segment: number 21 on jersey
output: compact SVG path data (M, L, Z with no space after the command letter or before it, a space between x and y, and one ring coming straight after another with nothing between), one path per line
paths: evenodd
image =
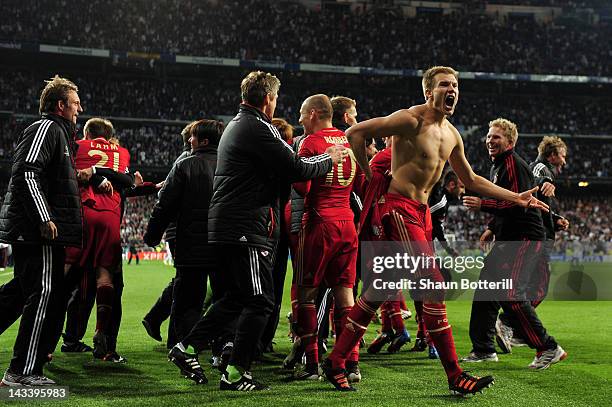
M91 157L99 157L99 161L94 166L99 167L112 168L117 173L119 169L119 158L120 160L119 152L112 152L112 167L105 166L109 160L109 155L107 152L99 150L89 150L87 154Z

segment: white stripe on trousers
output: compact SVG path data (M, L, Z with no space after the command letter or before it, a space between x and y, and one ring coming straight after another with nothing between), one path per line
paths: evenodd
M260 278L259 265L258 253L256 248L249 248L250 264L253 289L254 295L263 294Z
M40 337L45 318L51 290L52 263L53 263L51 246L43 245L42 248L42 290L32 332L28 349L26 361L23 372L24 375L28 375L32 374L36 362L38 349L40 341Z

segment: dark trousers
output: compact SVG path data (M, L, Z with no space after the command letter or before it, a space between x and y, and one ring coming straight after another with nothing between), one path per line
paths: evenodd
M75 343L82 340L86 332L89 318L95 302L96 296L96 277L94 271L84 272L73 267L69 273L74 274L81 277L70 292L66 310L66 315L64 343ZM68 275L66 280L69 282L75 278Z
M220 355L221 352L225 344L229 342L233 343L236 331L237 319L232 320L234 321L228 321L215 329L211 334L209 341L211 342L211 348L214 355ZM212 298L210 306L224 297L226 292L225 281L225 273L217 268L210 271L209 275Z
M497 242L485 260L485 264L480 275L480 280L499 281L504 277L512 277L514 288L506 292L476 291L472 305L470 324L470 336L473 351L481 353L495 353L495 325L500 307L517 322L519 335L525 338L528 345L540 351L555 348L557 345L553 337L549 335L538 317L534 307L529 299L535 292L530 282L540 280L533 276L538 270L542 253L541 242L526 241L522 242Z
M135 258L136 263L138 266L139 262L139 256L137 251L134 251L130 250L128 254L128 264L131 264L132 258Z
M116 346L118 334L120 328L122 317L122 296L124 285L122 270L113 274L112 283L113 281L114 292L111 316L106 332L107 343L108 351L111 352L116 350Z
M19 283L19 279L14 278L0 287L0 335L13 324L22 314L25 300L24 299L22 290Z
M96 297L96 274L94 270L84 271L73 267L66 278L68 286L68 290L73 289L68 294L67 302L64 308L66 313L65 332L64 343L73 343L82 340L86 333L89 320ZM122 294L124 285L122 271L117 271L112 276L112 281L114 289L113 301L111 315L105 334L106 335L108 352L115 351L117 339L122 317Z
M200 319L202 315L202 310L207 288L206 282L207 274L201 267L177 267L173 285L171 310L170 317L170 323L173 327L176 336L174 344L168 343L168 346L173 346L187 336L195 325Z
M288 237L282 235L278 244L272 273L273 277L274 293L274 306L265 329L262 335L260 347L261 353L272 350L272 344L279 322L282 303L289 251L289 246Z
M218 270L222 275L225 294L221 299L211 305L208 311L198 322L190 333L182 341L184 345L191 345L198 351L204 348L209 341L217 336L215 331L227 324L236 321L236 330L233 351L228 363L249 370L262 335L274 306L274 289L272 272L275 254L273 251L245 245L227 245L214 246L220 262Z
M13 352L13 357L10 364L10 370L16 373L28 375L33 374L42 374L42 368L61 331L61 325L65 302L64 271L65 252L64 248L45 245L24 245L14 244L13 249L15 264L15 278L18 282L24 301L22 316Z
M516 328L519 336L525 339L527 344L538 351L552 349L556 348L557 344L553 337L548 335L534 308L530 301L516 302L474 301L472 305L470 324L470 338L472 342L472 350L481 353L491 353L495 352L494 338L495 336L495 325L500 307L504 310L504 314L516 321Z
M539 260L537 267L537 272L533 274L530 284L533 289L535 294L529 298L533 308L537 308L545 298L547 296L551 272L550 265L550 257L554 244L554 240L548 240L543 242L542 251L542 255ZM508 326L513 328L515 337L523 338L521 335L520 321L512 314L503 312L500 316L500 319Z
M172 296L174 284L174 277L166 287L165 287L155 303L144 318L154 325L161 325L166 319L170 317L172 304ZM174 325L171 321L168 326L167 346L169 349L177 343L176 334L174 330ZM176 242L175 238L170 240L167 240L173 260L175 258Z

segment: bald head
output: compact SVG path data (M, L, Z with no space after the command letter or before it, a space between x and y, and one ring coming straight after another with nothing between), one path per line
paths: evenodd
M318 94L307 97L303 103L301 111L309 112L314 109L316 113L319 120L331 120L333 113L333 108L330 99L327 95L323 94Z

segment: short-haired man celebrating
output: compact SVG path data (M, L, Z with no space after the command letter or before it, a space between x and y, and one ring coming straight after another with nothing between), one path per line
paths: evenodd
M10 182L0 214L0 240L12 244L15 264L14 272L25 300L23 312L11 362L2 380L3 384L11 386L23 385L32 386L54 385L54 381L43 375L43 366L60 333L64 302L64 268L65 246L80 246L82 242L82 223L80 199L73 154L75 147L76 123L78 115L82 112L77 86L70 80L56 76L48 81L40 96L40 113L42 117L24 130L15 149Z
M425 72L423 78L423 92L427 103L396 112L386 117L376 118L359 123L347 130L347 136L358 163L368 179L372 179L372 171L368 164L365 143L367 138L393 136L392 151L392 171L387 193L376 200L383 224L379 226L389 240L405 243L424 255L433 256L431 245L431 218L427 203L431 190L440 177L447 160L468 189L516 203L522 206L544 207L532 194L537 188L519 194L499 187L474 173L464 155L463 141L457 130L447 119L454 111L459 97L458 73L450 67L433 67ZM473 394L490 385L494 379L490 376L480 378L463 371L459 366L450 325L447 318L443 291L422 292L424 323L435 345L446 373L450 391L462 394ZM347 317L347 323L330 356L322 365L328 378L338 377L343 374L347 357L363 335L375 312L382 302L366 290ZM442 283L443 278L436 266L419 270L419 277Z

